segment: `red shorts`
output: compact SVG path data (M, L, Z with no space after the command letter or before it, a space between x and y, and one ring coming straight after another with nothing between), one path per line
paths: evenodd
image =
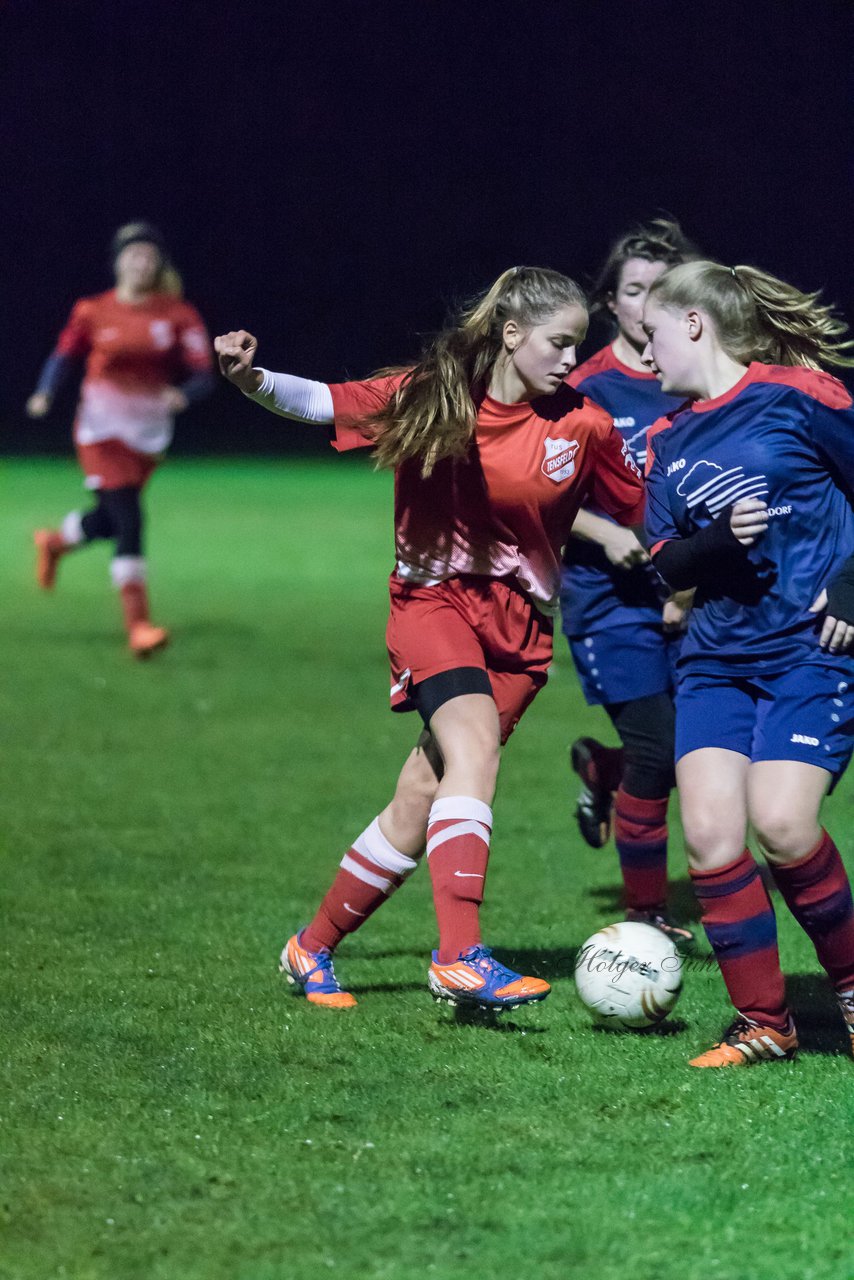
M77 456L85 475L85 487L94 490L113 490L126 487L143 488L159 461L159 455L144 454L133 449L115 438L96 443L76 445Z
M392 675L391 702L393 711L416 710L411 694L413 686L430 677L461 667L477 667L487 672L499 714L502 743L506 741L538 690L545 684L552 657L553 624L511 580L462 575L430 587L404 581L392 574L390 581L391 608L386 637Z

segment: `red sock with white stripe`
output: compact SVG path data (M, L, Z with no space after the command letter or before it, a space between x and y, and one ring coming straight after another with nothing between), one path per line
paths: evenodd
M492 809L479 799L464 797L443 797L435 801L430 811L427 834L427 851L439 932L438 963L451 964L464 951L480 942L479 909L483 896L492 824Z
M343 937L355 931L417 867L417 861L394 848L381 831L378 817L366 828L341 860L339 871L312 921L301 933L300 944L312 951L326 950L333 951Z

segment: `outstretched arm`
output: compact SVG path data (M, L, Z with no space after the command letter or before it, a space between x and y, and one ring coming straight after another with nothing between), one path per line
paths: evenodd
M334 419L333 399L328 384L285 374L272 372L255 366L254 361L258 346L257 339L245 330L239 330L217 337L214 341L221 373L245 394L272 412L291 419L330 425Z

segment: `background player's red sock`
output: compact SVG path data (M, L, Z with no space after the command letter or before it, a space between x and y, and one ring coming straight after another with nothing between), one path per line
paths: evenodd
M482 901L489 851L493 812L487 804L470 797L442 797L434 802L430 812L427 836L427 851L439 932L439 962L445 964L454 962L461 952L480 942L479 907Z
M658 799L643 799L633 796L620 785L616 793L615 808L614 838L619 857L625 893L625 907L637 910L661 909L665 905L667 892L667 831L666 818L669 796Z
M785 865L769 864L775 881L792 914L813 942L819 960L838 990L845 990L854 986L854 905L850 883L836 846L827 832L823 830L821 839L816 847L802 859Z
M731 1000L737 1011L752 1021L784 1030L788 1023L784 979L780 968L775 917L769 897L749 849L745 849L737 859L713 871L690 871L694 888L702 909L702 921L707 937L717 959Z
M337 875L312 921L302 932L300 943L311 951L333 950L344 936L355 931L417 867L417 861L394 848L381 831L377 817L344 855Z

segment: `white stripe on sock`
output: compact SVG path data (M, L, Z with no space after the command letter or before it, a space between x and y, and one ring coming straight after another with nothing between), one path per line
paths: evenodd
M427 856L429 857L434 850L450 840L469 834L477 836L489 847L490 839L490 830L479 821L461 821L441 830L429 838L427 844Z
M381 890L386 893L390 893L395 887L394 883L390 880L370 872L349 856L345 855L340 864L341 868L349 872L361 881Z
M489 805L473 797L461 796L457 797L442 797L433 802L429 815L428 826L437 821L453 819L471 819L481 822L491 830L493 821L492 811Z
M405 877L417 868L417 860L402 853L391 844L380 828L379 819L375 818L368 828L354 841L353 848L364 857L383 870L390 872L398 877Z

